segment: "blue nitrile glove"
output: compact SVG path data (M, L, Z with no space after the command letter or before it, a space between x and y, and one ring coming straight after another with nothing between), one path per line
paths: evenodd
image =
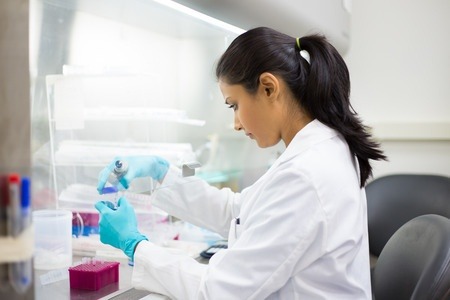
M112 209L103 201L99 201L95 204L95 208L99 211L100 215L99 225L100 241L104 243L120 249L131 259L133 259L135 247L141 240L149 240L138 231L136 216L133 208L123 196L118 201L116 210Z
M97 190L101 194L103 189L105 185L108 180L109 176L113 171L115 167L115 163L118 159L128 164L128 169L123 177L121 177L119 181L123 188L128 189L130 183L134 178L141 177L150 177L156 180L162 180L166 174L169 168L169 162L161 157L155 156L128 156L124 157L117 157L105 168L99 174Z

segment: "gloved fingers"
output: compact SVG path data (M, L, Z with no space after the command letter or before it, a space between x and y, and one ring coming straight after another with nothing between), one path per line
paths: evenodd
M117 203L117 207L120 208L120 207L124 208L131 207L131 206L128 201L127 201L125 197L121 196L123 197L120 197Z
M133 207L128 201L125 197L120 197L117 203L117 213L121 215L126 219L129 226L133 227L137 227L137 221L135 212Z
M128 186L134 178L145 177L150 177L154 179L159 180L164 177L169 167L169 163L164 159L158 156L135 156L123 159L128 162L129 166L128 172L123 176L123 185Z
M108 180L109 176L114 169L116 158L111 163L102 170L100 172L98 177L97 192L98 190L99 194L102 194L102 190L106 184L107 180Z
M169 168L169 164L168 161L159 156L155 156L153 159L152 168L153 178L157 180L162 180L165 176Z
M107 244L119 249L120 249L119 241L117 239L117 234L115 234L111 232L108 231L108 228L100 226L99 230L100 236L100 240L103 244Z
M120 157L118 156L105 168L100 172L98 181L97 190L101 194L103 189L115 167L115 161L120 160L128 163L128 168L125 174L119 178L119 188L129 189L130 184L135 178L148 176L161 181L165 176L169 168L169 162L163 158L158 156L136 156Z
M95 203L95 208L100 212L98 213L103 214L107 212L113 210L103 201L99 201Z
M119 180L120 185L125 189L128 189L129 187L130 182L132 181L133 177L131 172L127 172L124 176L122 176Z
M97 189L100 195L101 193L102 195L102 190L106 184L108 180L110 175L113 171L115 167L115 164L117 160L124 160L124 158L117 156L116 156L109 165L108 165L99 173L98 180ZM128 188L128 187L129 186L125 187Z
M98 193L101 194L102 194L102 190L106 184L108 177L110 172L108 172L107 168L104 168L99 174L97 188Z
M103 234L102 234L101 230L102 231L100 227L100 241L105 244L109 244L110 246L109 237Z

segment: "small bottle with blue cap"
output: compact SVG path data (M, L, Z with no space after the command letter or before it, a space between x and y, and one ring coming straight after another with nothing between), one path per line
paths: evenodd
M108 182L109 182L114 186L118 186L120 182L120 179L126 174L128 170L128 166L127 162L119 160L116 160L114 164L114 168L110 175L109 174Z
M108 182L113 186L104 187L102 190L102 194L112 194L116 193L116 195L119 191L118 184L119 186L120 182L121 178L127 173L128 169L128 165L125 161L117 160L116 160L114 164L114 168L108 178ZM112 209L116 209L117 208L116 204L113 203L109 201L104 201L106 205Z

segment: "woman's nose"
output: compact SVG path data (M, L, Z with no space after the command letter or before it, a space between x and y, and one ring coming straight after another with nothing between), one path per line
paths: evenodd
M239 119L235 114L234 123L234 129L237 131L239 131L243 129L242 124L241 124Z

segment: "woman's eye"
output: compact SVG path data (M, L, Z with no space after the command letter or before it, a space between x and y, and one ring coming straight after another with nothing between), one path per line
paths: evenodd
M233 104L229 104L231 105L227 106L235 111L237 109L237 105Z

